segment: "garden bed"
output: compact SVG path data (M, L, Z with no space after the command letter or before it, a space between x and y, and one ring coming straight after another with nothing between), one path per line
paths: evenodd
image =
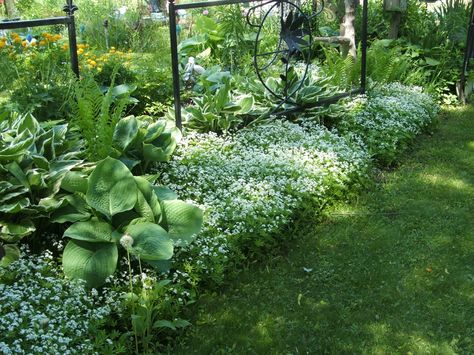
M202 288L220 284L227 273L239 268L244 260L254 260L291 238L291 224L296 216L306 212L317 213L327 205L343 199L358 190L370 176L371 169L378 164L393 162L399 153L427 126L436 119L437 107L433 100L418 89L393 84L373 89L368 95L346 104L346 114L340 117L328 128L316 123L317 118L301 117L298 124L278 119L223 135L190 133L184 137L170 162L155 164L155 184L166 184L183 200L204 210L203 228L192 243L174 243L174 255L170 262L155 263L156 269L141 264L151 256L127 246L123 237L119 240L125 251L120 252L117 269L97 295L100 307L105 307L103 324L99 319L84 321L82 338L98 333L104 342L83 345L100 353L106 350L116 353L135 351L159 351L159 344L171 335L171 331L190 324L178 318L182 307L196 299L196 295ZM13 317L21 317L18 322L0 323L0 331L8 331L9 336L0 343L5 353L41 353L36 342L39 338L25 338L26 333L42 328L42 334L60 347L65 345L54 337L56 323L43 320L54 318L54 303L42 310L43 302L50 303L50 290L65 282L55 260L63 253L60 237L52 235L40 242L28 240L39 249L52 249L51 262L40 264L46 269L42 302L28 306L39 315L25 322L22 308L30 299L30 289L38 288L37 281L21 271L27 263L46 256L25 256L0 271L2 295L14 294L14 302L10 300L8 312ZM82 172L96 179L105 164L118 164L107 158L93 170L86 167ZM162 213L170 217L168 221L159 223L171 233L175 221L167 208ZM81 344L77 337L64 328L66 344ZM100 218L108 210L102 210L102 202L93 202L92 210ZM177 201L170 191L159 194L160 201ZM73 295L68 291L55 300L67 304ZM95 300L83 297L82 307L89 309ZM66 236L78 238L69 227ZM129 156L133 151L124 149L122 154ZM77 270L69 270L69 275L77 276ZM147 203L152 207L152 200L147 197ZM142 126L152 131L152 126Z

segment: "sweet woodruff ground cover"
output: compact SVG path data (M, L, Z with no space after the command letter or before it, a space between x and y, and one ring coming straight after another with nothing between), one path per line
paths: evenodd
M247 262L256 261L269 254L279 255L279 246L297 242L302 233L293 231L295 220L307 224L309 216L319 215L323 207L345 199L365 185L374 161L389 163L436 119L438 109L433 100L417 88L391 84L373 89L367 97L351 101L344 116L335 117L332 125L324 126L318 123L318 115L299 117L299 124L279 119L224 135L209 134L186 134L172 161L162 166L156 166L159 183L168 186L184 200L190 200L204 209L205 224L192 246L176 246L170 272L164 274L135 265L134 270L127 270L128 261L111 259L119 269L110 280L117 298L104 289L102 300L91 299L83 308L90 309L95 301L100 305L105 302L104 324L84 321L78 312L77 321L83 322L82 336L65 328L64 336L56 337L56 320L73 318L75 307L66 308L71 313L56 319L54 309L48 306L50 301L60 305L75 297L72 291L49 300L54 285L65 282L57 264L53 262L45 264L45 271L52 271L43 285L38 286L36 280L15 272L22 264L11 263L0 276L0 290L5 299L3 310L9 317L0 317L0 330L8 331L8 338L1 338L0 349L6 353L44 353L37 345L44 338L50 342L47 348L82 346L86 334L96 334L96 343L88 343L88 350L104 353L155 353L163 350L163 328L173 328L189 324L177 318L180 309L196 300L196 293L218 287L226 274L237 273ZM95 167L87 183L86 202L96 200L87 198L102 176L104 166L122 164L108 156ZM128 274L132 278L131 285L140 301L140 313L137 318L134 306L124 294L128 289ZM65 270L85 272L84 262L77 263L81 268L69 268L70 254L66 246L63 256ZM39 249L59 246L60 237L51 235ZM131 191L140 180L132 179L126 167L112 168L129 176ZM134 341L129 319L142 321ZM34 288L42 298L32 306L29 290ZM118 128L133 122L136 118L126 117L116 124ZM78 276L98 285L97 272L88 273L94 278ZM71 233L80 226L74 224L65 232L66 236L77 237ZM42 325L42 339L35 338L35 330ZM94 204L101 213L109 213L109 208ZM42 131L30 116L30 126ZM59 247L52 255L60 256L62 252ZM172 222L171 214L161 221ZM137 235L130 231L129 241ZM64 126L62 140L67 140ZM303 293L297 293L301 304ZM26 124L16 124L24 129Z
M179 338L179 342L171 352L175 354L242 353L288 354L343 353L390 354L398 353L431 354L465 354L474 353L474 218L474 107L445 111L433 136L422 136L395 170L380 173L378 183L352 203L327 211L322 221L311 218L295 227L293 242L281 256L269 258L266 263L251 266L216 293L206 294L191 310L196 326Z

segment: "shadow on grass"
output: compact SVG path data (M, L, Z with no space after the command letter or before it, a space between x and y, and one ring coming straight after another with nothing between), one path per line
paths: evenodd
M398 170L391 172L384 184L362 196L358 202L329 212L325 222L316 224L309 220L305 230L299 230L286 255L247 270L218 293L204 296L194 309L196 326L185 334L172 352L176 354L198 353L205 354L235 353L240 354L345 354L437 354L474 353L474 143L474 113L468 111L442 124L435 138L424 138L417 144L414 157L406 160Z

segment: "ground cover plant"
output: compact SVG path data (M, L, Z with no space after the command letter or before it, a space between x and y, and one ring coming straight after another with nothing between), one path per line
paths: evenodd
M296 242L294 226L367 188L373 169L395 164L401 153L436 120L439 102L452 100L453 64L448 55L461 48L458 35L446 42L443 37L464 15L465 7L452 3L437 14L441 30L437 34L438 45L424 43L404 26L399 40L372 39L368 54L369 80L367 95L347 98L331 105L313 106L332 95L358 86L360 54L348 57L346 46L335 43L314 43L315 54L303 82L304 64L290 63L284 76L275 68L265 72L265 85L278 93L301 86L294 103L281 104L258 79L251 65L256 29L246 25L246 17L258 22L258 15L241 6L197 10L178 14L179 48L184 127L181 132L174 125L168 28L139 1L129 3L82 1L77 12L79 79L70 73L67 35L61 27L0 32L0 62L6 73L0 77L0 276L10 319L21 317L10 325L0 323L10 333L0 344L2 352L42 354L40 338L52 349L104 353L157 353L168 351L177 330L190 326L182 312L195 302L202 291L219 287L227 276ZM61 14L56 0L15 1L22 18ZM329 3L317 35L339 35L340 10ZM279 22L271 18L259 41L260 50L273 50L279 41ZM67 326L59 332L52 314L64 303L63 315L81 323L76 336ZM424 21L432 17L410 2L409 15ZM298 104L308 109L274 118L274 110L293 109ZM27 301L30 288L41 295L41 300ZM83 334L96 334L96 342L84 342ZM90 323L80 317L85 314L98 315ZM23 315L26 310L36 315L31 323ZM26 273L34 265L38 275L34 277ZM80 299L70 301L75 292ZM78 317L69 316L75 308Z
M278 354L299 353L434 354L469 354L474 351L473 330L474 309L472 267L474 239L472 218L474 161L472 155L474 125L472 119L474 111L472 107L445 110L435 134L418 138L414 146L401 158L397 169L380 173L377 184L348 204L344 203L326 211L323 218L307 216L306 223L296 225L294 233L299 237L279 255L269 258L263 263L251 265L218 290L201 296L201 300L189 313L196 326L187 332L170 352L175 354L236 353L271 353Z
M65 279L55 263L54 258L51 252L45 252L38 256L29 254L24 248L22 257L5 268L0 269L0 283L2 310L0 325L2 336L0 343L0 351L4 354L22 354L33 353L38 354L48 352L70 354L82 352L89 353L93 351L94 345L92 339L97 331L110 315L117 301L112 293L107 298L100 297L97 293L89 293L81 282L73 283Z

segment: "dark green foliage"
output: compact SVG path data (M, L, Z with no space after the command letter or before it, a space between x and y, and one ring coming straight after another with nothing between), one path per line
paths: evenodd
M175 125L174 121L163 119L155 120L149 116L141 116L139 117L129 116L119 120L114 130L109 155L120 160L131 170L142 174L146 173L151 163L161 162L165 162L169 160L181 138L181 132Z
M78 145L67 132L68 128L66 124L56 125L52 128L41 126L31 114L19 115L11 115L7 113L3 113L0 118L0 213L0 241L14 243L36 231L39 219L49 217L51 211L58 207L53 199L60 189L61 181L69 171L81 163L77 158L78 152Z
M115 159L109 157L99 162L87 178L85 198L81 187L71 189L71 193L80 194L86 212L83 218L63 218L63 222L74 222L65 232L64 236L70 238L63 255L63 266L65 275L73 279L84 279L89 287L99 287L104 283L106 278L114 273L118 259L118 246L122 246L128 252L153 267L157 261L169 260L173 254L174 246L184 246L189 244L201 229L202 213L199 208L176 199L167 200L161 193L162 189L141 177L134 177L126 165ZM77 204L68 201L70 208L77 208Z
M114 80L112 80L111 87L104 93L92 77L89 76L77 81L74 86L72 98L70 100L70 105L72 109L72 122L79 130L85 146L85 153L87 158L91 161L96 161L107 157L111 149L114 130L117 123L124 115L127 107L130 103L134 102L129 95L133 88L125 85L114 87Z

